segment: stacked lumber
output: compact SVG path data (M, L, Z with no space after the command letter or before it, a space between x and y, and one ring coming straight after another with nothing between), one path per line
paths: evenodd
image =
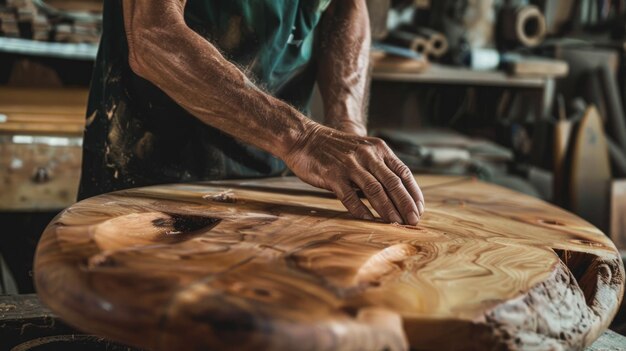
M72 2L57 9L59 2L53 2L53 6L42 0L7 0L5 4L0 3L0 36L15 37L40 41L47 41L77 43L98 43L100 38L102 25L100 5L95 1L77 2Z
M17 17L14 9L4 6L0 6L0 35L8 37L19 37L19 30L17 21Z

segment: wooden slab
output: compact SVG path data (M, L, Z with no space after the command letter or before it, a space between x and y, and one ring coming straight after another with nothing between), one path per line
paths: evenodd
M546 203L503 188L464 178L419 177L427 200L427 212L418 227L352 219L333 196L290 179L159 186L124 191L88 199L65 210L46 228L36 254L34 276L40 298L66 321L83 330L140 347L155 350L188 349L371 350L432 349L580 349L592 343L607 328L621 301L624 285L624 268L613 244L602 232L574 215Z
M374 73L420 73L425 71L429 66L428 62L425 59L421 60L389 56L383 56L381 57L372 55L371 61Z
M618 249L626 251L626 179L621 179L612 181L611 192L611 237Z
M569 70L569 66L567 62L560 60L534 56L525 56L514 54L505 54L502 60L501 66L510 74L517 76L531 76L552 77L559 78L567 76Z
M596 108L592 106L588 108L582 120L572 135L567 174L571 175L568 183L569 207L575 213L581 216L600 228L608 231L609 227L608 223L610 203L610 192L611 170L607 144L601 119Z
M564 119L555 122L553 136L553 164L554 182L553 186L555 203L561 206L565 204L566 181L568 176L566 159L571 137L572 123Z

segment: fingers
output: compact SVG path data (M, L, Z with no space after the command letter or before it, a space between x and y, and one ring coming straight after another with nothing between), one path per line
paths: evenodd
M409 168L392 153L390 153L385 157L385 161L390 170L392 170L401 180L405 188L411 196L414 201L417 205L420 217L424 215L425 209L425 200L422 192Z
M373 209L386 221L416 225L424 213L424 197L411 172L393 153L389 147L381 140L376 138L360 137L335 131L331 133L317 135L318 139L311 139L307 148L300 150L300 157L290 157L286 162L296 175L310 184L332 190L343 204L354 217L365 219L373 219L372 211L359 198L351 182L357 185L368 199Z
M338 183L333 189L338 198L346 208L354 217L373 221L374 217L370 210L363 203L358 196L355 190L347 183Z
M374 175L380 182L393 202L396 208L404 220L404 223L412 225L416 225L418 223L421 216L417 203L409 192L404 183L398 175L390 170L381 158L376 164L371 166L372 171Z
M393 202L388 195L380 181L367 171L358 169L353 170L351 179L363 192L372 206L385 221L391 222L404 223Z

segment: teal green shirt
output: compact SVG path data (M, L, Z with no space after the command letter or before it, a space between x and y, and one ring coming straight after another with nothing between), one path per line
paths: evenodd
M103 35L92 81L85 133L82 175L79 198L132 187L156 184L232 178L275 176L283 172L286 168L281 161L269 154L246 144L216 129L206 125L190 115L154 85L133 73L128 64L128 50L123 21L122 0L106 0L104 4ZM189 27L219 49L228 60L237 64L262 89L306 113L314 84L316 72L314 57L317 27L331 0L188 0L185 10L185 20Z

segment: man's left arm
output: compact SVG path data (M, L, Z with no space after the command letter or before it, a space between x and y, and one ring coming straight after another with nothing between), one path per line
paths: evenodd
M319 63L317 81L324 104L325 125L345 132L363 136L367 134L366 123L369 83L369 55L371 38L367 6L365 0L334 0L326 11L322 20L320 31L320 45L318 59Z

